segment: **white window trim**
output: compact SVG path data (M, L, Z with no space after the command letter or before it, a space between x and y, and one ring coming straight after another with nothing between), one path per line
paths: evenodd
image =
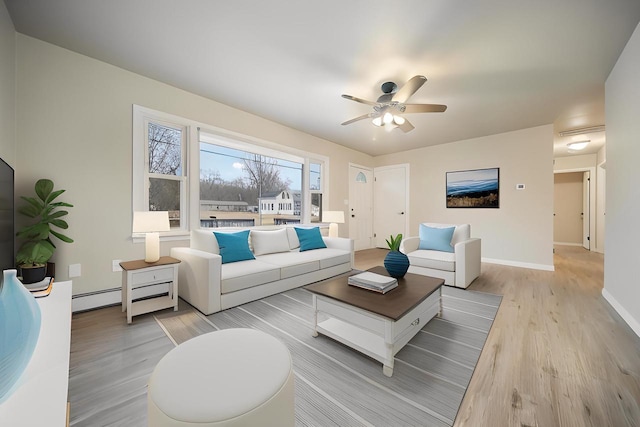
M302 194L304 201L301 214L301 222L310 224L311 218L310 212L311 194L309 187L309 173L310 163L321 163L321 174L320 191L314 189L313 193L321 193L325 203L329 200L330 159L326 156L306 151L195 121L182 117L133 104L133 121L132 132L133 150L132 216L134 211L147 210L144 181L145 165L147 169L145 126L148 120L163 122L173 127L185 128L185 143L183 149L183 167L186 178L185 190L181 197L181 205L185 213L184 229L161 233L161 241L189 239L190 229L199 228L199 192L200 176L199 145L201 141L249 151L271 157L303 163ZM144 234L132 233L135 242L144 242ZM192 179L193 173L199 179Z

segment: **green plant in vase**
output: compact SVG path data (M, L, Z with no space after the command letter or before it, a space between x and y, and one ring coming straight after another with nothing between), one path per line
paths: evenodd
M384 260L384 266L391 277L398 278L404 277L409 267L409 262L408 258L404 253L400 252L400 248L403 235L399 234L394 237L392 234L389 239L385 239L390 250Z
M67 215L68 211L59 208L66 207L74 207L70 203L55 201L65 190L53 190L54 184L50 179L39 179L35 185L35 192L37 197L20 197L28 203L18 209L19 213L34 220L32 224L22 227L16 234L23 242L17 252L16 261L21 271L24 283L33 283L44 279L46 272L46 264L53 255L56 247L52 240L52 236L63 242L72 243L72 239L51 227L67 230L68 224L62 217Z

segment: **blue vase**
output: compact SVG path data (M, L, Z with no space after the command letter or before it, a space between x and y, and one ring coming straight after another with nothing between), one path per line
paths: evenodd
M36 346L41 326L41 315L39 306L35 299L17 278L16 270L4 270L2 281L0 285L0 403L4 402L19 385L18 381L29 362Z
M404 253L397 251L389 251L384 260L384 266L390 276L394 278L402 278L406 273L409 267L409 262L408 258Z

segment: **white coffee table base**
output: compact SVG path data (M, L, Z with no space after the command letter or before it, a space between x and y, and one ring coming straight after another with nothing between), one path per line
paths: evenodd
M314 320L314 337L320 333L344 344L382 363L384 375L391 377L393 372L395 354L406 345L409 340L416 335L426 323L441 312L441 287L402 317L397 320L390 319L322 295L313 294Z

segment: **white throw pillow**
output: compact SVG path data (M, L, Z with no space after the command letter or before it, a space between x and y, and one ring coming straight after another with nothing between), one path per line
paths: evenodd
M294 228L295 227L289 227L288 226L287 231L289 242L289 246L291 250L296 249L300 247L299 238L298 240L297 234Z
M251 230L251 240L255 256L281 252L289 252L289 241L287 235L287 230L283 228L278 230Z

